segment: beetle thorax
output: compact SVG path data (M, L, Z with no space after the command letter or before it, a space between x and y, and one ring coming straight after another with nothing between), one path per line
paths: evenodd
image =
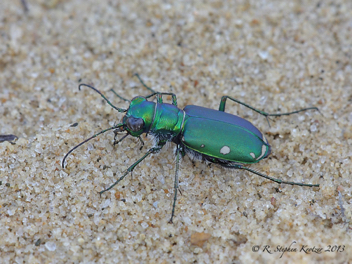
M185 115L184 111L171 104L163 103L156 103L155 107L155 111L153 121L149 133L156 137L159 141L170 141L179 135L183 125L184 121Z

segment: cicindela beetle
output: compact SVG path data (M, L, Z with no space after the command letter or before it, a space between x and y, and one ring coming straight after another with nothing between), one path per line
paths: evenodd
M309 110L315 110L319 111L317 107L310 107L287 113L268 114L228 96L222 96L218 111L198 106L188 105L183 110L178 108L176 94L170 93L156 92L145 84L138 74L136 75L142 85L153 93L145 97L139 95L131 100L125 99L112 90L118 97L130 103L128 110L114 106L98 89L86 84L79 84L79 90L83 86L88 87L99 93L108 104L119 112L126 113L121 122L96 134L77 145L66 154L62 162L63 169L67 156L78 147L101 134L111 130L115 132L115 144L120 142L129 135L139 138L142 144L142 148L144 144L140 136L144 133L151 135L155 138L155 145L143 156L129 167L119 179L109 187L99 192L101 194L111 189L117 184L142 161L148 156L161 150L166 143L171 141L176 144L176 167L174 183L174 197L170 223L173 219L177 197L178 183L178 176L180 156L190 155L190 156L229 168L246 170L252 173L278 183L312 187L319 187L319 184L309 184L285 181L270 177L243 165L256 163L270 155L272 149L263 134L250 122L242 118L225 112L226 99L229 99L255 111L265 117L289 115ZM172 104L164 103L162 97L166 95L172 96ZM126 135L116 141L116 133L125 131ZM146 100L154 96L156 97L156 102Z

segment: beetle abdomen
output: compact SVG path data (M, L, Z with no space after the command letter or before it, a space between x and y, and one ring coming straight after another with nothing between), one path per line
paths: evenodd
M253 125L248 121L234 115L219 111L196 106L188 106L183 110L187 113L181 140L186 147L199 153L207 156L239 163L255 163L266 157L270 154L270 147L262 133Z

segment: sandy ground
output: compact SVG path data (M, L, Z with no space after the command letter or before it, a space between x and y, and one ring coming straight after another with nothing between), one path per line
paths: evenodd
M13 134L19 137L15 144L0 142L0 263L312 263L324 260L333 263L345 263L352 260L351 245L352 189L351 185L352 157L352 4L351 0L323 1L175 1L130 1L28 0L28 12L24 11L20 1L0 1L0 135ZM128 104L110 92L111 88L126 98L149 94L132 75L137 72L154 90L176 93L180 108L192 104L217 109L222 95L229 95L269 113L293 111L305 107L318 106L322 114L312 111L274 119L269 127L264 116L229 101L226 110L249 120L264 132L272 148L272 156L250 167L270 176L290 181L321 184L319 188L279 185L247 172L230 170L184 158L181 164L179 180L182 194L178 198L174 223L167 224L171 213L175 167L174 145L167 146L158 154L149 157L118 185L100 197L97 192L109 186L152 145L151 139L142 137L146 144L142 151L137 139L130 137L113 148L113 131L102 135L81 147L68 157L66 169L61 168L62 158L71 148L90 136L119 122L123 115L112 109L98 94L88 88L78 91L78 84L82 82L93 85L103 92L116 106L127 108Z

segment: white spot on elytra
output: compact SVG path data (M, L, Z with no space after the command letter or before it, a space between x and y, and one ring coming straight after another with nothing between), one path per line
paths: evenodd
M200 147L203 148L206 146L203 144L202 143Z
M265 154L267 149L267 146L263 144L262 147L262 152L260 156L255 160L257 160L261 159Z
M263 134L263 141L267 144L268 143L267 140Z
M228 155L226 154L230 153L231 150L230 149L228 146L224 146L220 149L220 153L224 155Z
M254 153L250 153L250 154L253 158L254 160L255 158L255 154Z

